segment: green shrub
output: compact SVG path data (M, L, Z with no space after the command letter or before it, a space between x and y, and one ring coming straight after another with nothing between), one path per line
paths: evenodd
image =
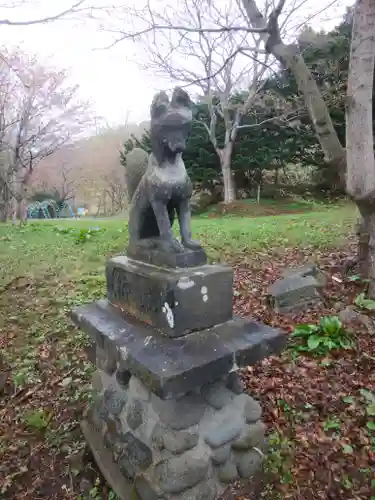
M320 319L319 324L303 324L297 325L291 336L295 342L291 345L293 350L299 352L307 352L316 355L325 355L332 350L341 349L352 349L354 344L353 340L348 331L344 329L343 324L337 316L328 316Z

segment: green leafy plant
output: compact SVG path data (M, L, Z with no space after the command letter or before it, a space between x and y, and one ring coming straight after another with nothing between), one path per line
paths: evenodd
M364 398L365 402L365 407L367 416L370 417L366 424L366 427L371 431L375 431L375 393L372 392L366 389L361 389L360 392L361 396Z
M86 242L93 236L97 233L101 231L101 228L97 227L89 228L84 228L78 229L66 227L58 227L54 230L60 234L67 234L75 236L75 244L81 244Z
M91 488L85 496L81 495L78 496L77 500L103 500L104 496L102 493L100 485L100 480L97 478L95 481L95 485ZM113 490L110 490L108 494L105 497L108 500L119 500L118 496L117 496Z
M81 244L85 242L89 239L96 233L100 231L100 228L84 228L80 230L76 236L75 240L76 244Z
M375 300L369 299L365 297L365 293L360 293L356 298L354 302L356 306L360 307L360 308L369 310L370 311L375 311Z
M352 349L354 344L349 332L345 330L341 321L337 316L328 316L320 319L319 324L303 324L297 325L291 336L295 342L292 345L292 349L298 352L307 352L318 355L325 355L332 350L341 349Z
M334 418L329 419L325 422L324 423L323 428L324 426L324 431L326 432L330 430L339 431L341 428L341 424L340 420L336 417L332 417Z
M346 277L347 281L361 283L365 284L369 282L369 280L358 275L354 275Z
M46 430L49 425L52 415L48 413L44 410L40 409L35 411L28 412L22 419L25 425L33 430L42 431Z
M282 484L286 484L291 483L293 479L292 470L294 451L294 447L292 442L278 432L274 431L268 438L268 451L265 463L265 469L267 473L276 478L277 477Z
M73 232L74 230L72 228L66 227L54 227L53 230L58 233L63 234L69 234Z

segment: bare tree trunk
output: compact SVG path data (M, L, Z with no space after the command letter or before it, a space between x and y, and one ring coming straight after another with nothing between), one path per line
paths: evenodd
M278 17L285 2L281 1L267 22L257 7L255 0L241 0L251 26L257 28L268 28L268 31L261 35L267 49L283 66L291 71L296 81L299 90L303 95L305 103L313 124L317 136L325 156L325 160L337 174L338 185L332 187L336 189L345 185L345 175L347 158L345 150L341 144L332 122L328 109L323 99L320 91L297 46L292 44L288 45L282 42L278 25ZM359 220L357 226L359 231L358 250L357 258L360 269L365 270L369 259L368 236L368 230L365 221Z
M233 143L229 142L224 149L218 150L217 151L220 159L223 178L224 190L224 203L227 204L233 203L236 199L236 192L235 185L232 173L231 164L231 160L233 148Z
M279 163L277 163L274 170L274 185L277 186L278 186L279 182L279 175L280 167Z
M11 195L10 193L8 184L6 179L1 179L0 196L0 222L6 222L9 216L10 208L10 199Z
M18 201L18 216L20 223L26 223L27 221L27 200L25 196Z
M17 173L14 171L12 174L10 181L11 193L9 203L10 214L9 215L13 224L17 222L17 215L18 205L16 195L17 191L18 193L17 178Z
M358 239L357 260L356 258L355 265L359 274L363 279L368 278L369 274L369 259L370 255L369 242L369 232L367 227L371 220L366 216L366 214L364 218L361 212L361 216L358 220L356 226L356 235Z
M282 42L280 35L278 24L278 19L284 2L281 2L279 10L275 10L270 16L268 24L257 7L255 0L241 0L249 21L252 27L257 28L268 28L268 32L263 33L261 36L266 46L266 50L271 53L281 64L285 68L291 71L296 81L299 90L303 96L306 107L313 123L316 134L325 155L326 161L336 168L340 168L342 173L342 180L344 180L345 164L345 150L342 146L335 130L327 107L323 99L320 91L296 44L286 44Z
M367 239L368 247L366 262L362 262L362 268L366 265L370 282L369 289L369 296L375 299L375 164L374 157L372 103L375 54L375 2L371 0L357 0L354 13L350 60L347 91L346 128L347 171L346 182L347 192L356 202L362 217L365 230L368 234L361 243L360 248L362 252Z
M299 90L303 95L304 101L312 122L319 141L325 155L326 162L336 169L343 188L344 184L344 176L346 159L345 156L345 150L341 144L332 122L328 109L323 99L320 91L297 46L293 45L286 45L282 43L278 43L273 46L270 44L269 49L285 68L287 68L292 72L297 84Z
M17 218L19 222L23 224L27 222L27 207L28 191L31 178L33 170L31 169L25 172L25 168L19 167L19 169L16 173L16 180L17 178L16 187L16 191L15 191L17 207Z

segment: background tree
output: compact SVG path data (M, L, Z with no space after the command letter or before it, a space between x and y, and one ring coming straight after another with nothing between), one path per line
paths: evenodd
M160 10L148 8L154 23L172 27L172 31L160 30L141 40L146 46L147 62L144 66L162 76L166 76L179 84L191 86L191 91L200 94L200 104L207 106L207 112L198 114L200 120L219 158L224 186L224 202L229 203L235 199L235 190L231 168L233 146L240 128L244 126L242 122L249 110L261 85L262 77L266 73L269 55L259 49L259 42L252 40L251 57L247 55L249 40L248 32L222 31L223 22L227 25L236 26L239 14L234 1L227 2L220 7L207 0L181 0L177 13L167 8ZM232 100L233 93L247 86L247 92L240 95L245 99ZM218 122L220 117L224 126L224 136L220 137ZM208 24L210 29L202 31Z
M263 6L263 13L255 0L238 0L238 4L247 23L239 26L226 25L224 18L220 31L252 32L257 33L266 52L272 54L282 67L289 70L293 74L299 91L303 98L305 106L309 114L314 129L322 149L326 163L335 171L340 179L340 185L344 185L346 165L346 156L345 149L341 143L323 96L304 59L296 40L289 36L290 42L284 42L282 38L282 31L286 24L291 18L298 5L293 1L280 0L271 13L267 12L268 1ZM169 30L173 31L181 28L175 24L169 25L155 23L152 15L147 17L149 9L144 13L144 27L140 30L132 28L119 30L116 42L126 39L135 39L147 33ZM368 239L360 236L359 243L359 257L367 256L366 261L369 257ZM202 26L197 33L211 32L210 26ZM139 10L133 13L131 9L127 9L127 15L139 17ZM367 230L365 221L358 226ZM310 21L314 16L309 15L305 21ZM318 12L320 13L324 10L320 8ZM304 6L304 2L298 6Z
M243 11L252 27L265 30L260 36L267 52L272 53L282 67L288 69L294 76L298 89L302 96L327 162L341 175L341 181L343 185L343 175L345 168L345 151L335 129L327 106L321 92L306 63L296 40L291 43L283 43L280 27L280 16L285 8L286 0L280 0L274 9L269 15L261 12L255 0L241 0Z
M78 0L74 2L70 0L62 0L60 8L55 9L53 13L47 16L38 17L31 19L19 19L22 17L22 11L24 6L28 7L31 3L27 0L19 0L11 5L4 4L0 6L0 25L15 26L27 26L39 24L43 24L69 18L80 18L82 19L93 18L95 12L99 12L105 8L93 5L89 0ZM1 11L2 11L7 13L5 17Z
M343 21L333 30L329 32L315 32L312 28L305 27L299 36L297 41L298 49L303 56L306 65L316 83L323 98L337 135L341 144L345 147L345 103L351 33L350 8L345 15ZM275 76L269 79L268 85L272 86L273 90L284 98L292 98L302 101L304 97L300 94L296 80L292 72L287 68L281 67ZM339 173L331 164L322 161L318 169L317 183L320 190L342 194L344 190Z
M35 57L31 57L18 50L6 53L7 63L0 61L0 99L2 99L0 107L0 146L4 161L1 174L1 184L7 200L6 207L3 211L3 218L11 213L13 219L26 217L26 202L32 176L41 160L47 157L79 136L81 132L89 127L92 119L87 102L80 102L77 98L78 86L69 86L66 81L68 73L39 64Z
M211 106L209 130L212 138L217 121L217 110L226 122L226 135L223 148L218 148L216 135L214 145L220 157L224 175L227 170L228 157L232 155L233 145L242 119L254 103L254 99L265 80L260 78L268 71L274 71L270 54L295 76L299 91L303 91L304 103L307 108L320 141L326 158L335 162L336 168L343 161L343 149L338 138L320 92L306 65L296 44L284 44L281 40L281 33L288 33L289 38L293 38L290 32L290 22L298 10L305 2L299 5L291 0L286 7L286 0L281 0L272 12L270 2L264 2L262 13L254 0L244 0L228 6L228 11L221 10L209 1L206 9L204 0L184 0L177 13L165 2L160 2L151 10L148 3L144 8L126 9L126 14L143 23L140 29L118 30L117 42L122 39L141 39L143 43L147 43L148 37L153 43L149 43L153 61L153 67L157 67L175 79L190 85L201 85L203 96L209 96L207 104ZM244 78L248 88L247 101L243 102L233 110L233 101L229 105L230 96L240 87L244 88ZM223 175L226 192L233 193L231 178ZM222 41L216 45L226 47L224 52L218 51L215 43L209 43L213 38ZM189 60L191 56L195 63L181 69L181 61ZM203 72L197 73L198 61L202 62ZM240 60L237 69L241 75L239 81L234 66ZM222 86L217 85L217 80L221 75L223 82ZM243 61L247 58L251 60L250 68ZM225 100L224 107L220 102L224 94ZM215 106L214 98L218 100L220 106ZM291 109L283 109L284 113L290 113ZM173 17L168 16L170 11L174 12ZM280 15L283 21L279 25ZM228 81L231 85L228 93ZM225 195L228 200L231 195Z
M240 129L233 144L232 167L238 188L245 194L249 195L251 190L262 185L264 170L275 170L275 183L278 182L278 172L292 162L310 166L319 163L322 159L313 130L310 124L304 125L298 120L293 126L292 122L287 126L283 120L274 120L275 113L271 106L266 107L254 105L252 109L243 119L243 124L249 125ZM193 108L195 118L184 155L184 162L196 189L212 189L215 184L222 181L220 161L205 130L202 122L208 113L207 106L198 99ZM151 149L151 143L150 134L148 130L139 139L133 135L125 142L121 157L121 162L124 166L126 162L126 154L134 147L139 147L150 153ZM218 116L216 126L217 141L220 145L225 139L225 126L223 118ZM263 126L254 126L258 120L263 121ZM234 94L229 101L235 102L238 96ZM263 98L268 98L273 102L272 97L260 94ZM242 95L240 99L247 99Z
M372 105L375 53L375 4L370 0L357 0L354 12L347 95L346 134L347 168L346 182L347 186L347 191L356 202L362 217L369 252L364 257L362 264L362 269L369 278L369 297L375 300L375 172L373 130L373 109Z
M75 196L80 182L84 182L84 179L77 176L76 177L73 165L69 164L68 159L63 159L54 173L54 175L47 178L40 179L38 183L38 188L28 197L34 201L41 201L51 199L55 200L58 205L63 206L64 203L69 202L74 203ZM38 175L38 170L35 174Z

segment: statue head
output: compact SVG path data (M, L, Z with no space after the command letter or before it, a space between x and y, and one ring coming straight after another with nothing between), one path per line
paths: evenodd
M165 157L172 159L178 154L181 154L185 149L188 136L190 132L192 119L192 102L187 92L177 86L173 92L171 101L165 92L160 92L155 96L151 105L151 135L153 152L160 164Z

